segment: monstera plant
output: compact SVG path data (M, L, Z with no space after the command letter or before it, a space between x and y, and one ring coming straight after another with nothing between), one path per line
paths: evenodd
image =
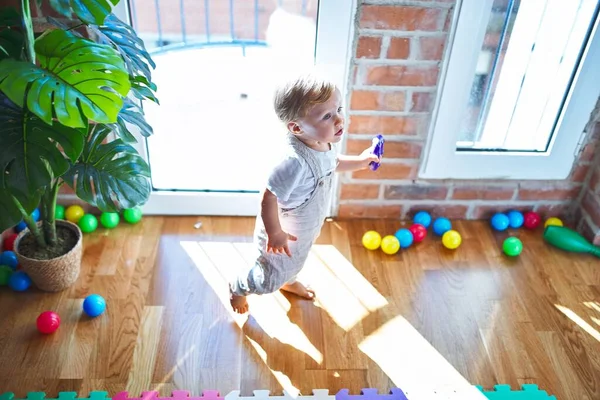
M146 136L152 135L152 128L146 123L141 105L143 100L158 101L155 96L156 87L151 80L151 70L155 66L142 41L131 27L111 12L120 0L38 0L31 4L26 0L21 0L21 8L3 7L0 12L0 173L0 231L24 221L33 249L28 256L39 259L57 258L70 251L69 244L62 240L55 217L55 208L60 186L68 184L80 199L102 211L115 212L145 204L151 191L149 167L132 145L135 141L134 131ZM31 16L31 6L37 6L38 16L35 21L45 21L46 30L38 32ZM45 8L65 17L60 19L38 14ZM37 209L41 215L38 223L33 214Z

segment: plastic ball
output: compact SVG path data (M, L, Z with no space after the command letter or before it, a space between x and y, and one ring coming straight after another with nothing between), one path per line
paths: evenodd
M427 229L423 225L419 224L413 224L409 229L413 235L414 242L418 243L422 241L426 237L427 233Z
M105 299L101 296L97 294L91 294L84 299L83 305L83 309L85 313L89 316L93 318L99 316L104 312L106 308L106 304Z
M32 282L29 276L25 272L21 271L16 271L10 276L8 284L12 290L20 292L27 290L31 286Z
M9 267L5 265L0 265L0 286L4 286L8 285L10 278L13 274L13 270Z
M432 219L429 213L425 211L420 211L415 214L415 215L413 219L413 223L415 224L419 224L423 226L427 229L430 226Z
M454 230L450 230L446 232L445 232L442 237L442 242L444 246L445 247L452 250L457 248L461 245L462 241L461 235L456 231Z
M90 233L95 231L97 229L98 225L98 219L92 214L86 214L79 220L78 224L82 232L86 233Z
M524 222L524 218L523 214L519 211L515 210L512 210L507 213L507 215L509 219L509 224L510 228L516 229L522 227Z
M136 208L129 209L125 209L124 212L124 220L131 224L135 224L139 222L142 218L142 212L140 208L136 207Z
M50 334L55 332L59 328L61 320L58 314L52 311L43 311L38 317L36 322L37 328L40 333L46 334Z
M501 213L497 213L492 217L491 222L491 224L493 228L497 231L502 231L506 230L509 226L510 221L508 216L505 214Z
M365 232L365 233L362 238L362 242L363 246L369 250L375 250L379 248L381 244L382 239L379 233L373 230Z
M517 256L522 253L523 245L520 239L516 237L509 237L504 240L503 245L503 250L506 255L513 257Z
M61 220L65 218L65 207L61 205L56 205L55 208L55 219L61 219Z
M26 223L22 220L16 226L15 224L14 230L17 234L21 232L26 229L27 229L27 227Z
M103 227L104 227L108 229L112 229L119 225L120 218L118 213L110 212L103 212L101 215L100 221Z
M382 239L381 246L382 251L387 254L392 255L398 252L400 248L400 243L396 237L392 235L387 235Z
M3 244L3 250L8 251L14 251L14 245L16 240L18 236L18 234L12 234L8 236L7 236L4 241Z
M73 223L77 224L82 217L83 217L85 213L82 207L78 205L73 205L68 207L65 211L65 219Z
M410 230L405 228L400 228L395 234L395 236L398 240L401 248L407 248L411 246L414 240L413 234Z
M541 218L539 214L535 212L531 211L524 213L524 227L528 229L534 229L538 227L541 222Z
M559 218L553 217L547 219L544 225L544 227L551 226L563 226L563 223Z
M35 222L38 222L40 219L40 212L38 208L37 208L32 212L31 216Z
M444 217L440 217L435 220L433 224L433 230L436 235L441 236L448 231L452 229L452 225L450 220L449 219Z
M0 254L0 265L6 265L13 269L14 270L17 268L18 264L18 259L16 255L13 251L5 251Z

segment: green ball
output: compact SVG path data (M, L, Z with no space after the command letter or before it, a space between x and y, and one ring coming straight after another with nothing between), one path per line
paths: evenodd
M116 227L119 223L120 219L119 214L114 212L105 212L101 214L101 216L100 221L102 225L103 226L108 229L112 229Z
M65 207L61 205L56 205L55 208L55 219L64 219L65 213Z
M78 224L83 233L89 233L93 232L97 229L98 225L98 219L92 214L86 214L79 220Z
M523 249L523 245L520 239L516 237L509 237L503 241L503 250L506 255L513 257L520 255Z
M9 280L12 274L13 274L13 270L8 266L4 265L0 265L0 286L4 286L8 285Z
M142 216L142 212L140 208L136 207L137 208L129 209L125 209L124 214L124 218L127 222L131 224L135 224L139 222L141 220Z

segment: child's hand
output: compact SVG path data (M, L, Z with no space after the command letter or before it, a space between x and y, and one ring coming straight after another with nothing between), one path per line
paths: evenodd
M373 149L373 147L369 147L362 152L359 157L362 163L365 163L362 167L363 169L368 168L370 163L373 162L378 163L382 160L376 155L372 153Z
M281 230L273 235L268 235L267 248L267 253L272 252L278 254L282 254L284 253L291 257L291 252L288 246L288 240L295 241L298 239L296 237Z

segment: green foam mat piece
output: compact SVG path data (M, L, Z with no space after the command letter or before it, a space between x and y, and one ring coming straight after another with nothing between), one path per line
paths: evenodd
M539 389L537 385L533 384L523 384L521 387L522 390L517 391L513 391L509 385L500 384L494 386L494 391L484 391L482 387L478 385L475 386L490 400L557 400L555 396L546 394L548 392Z
M16 398L12 392L0 394L0 400L110 400L110 397L108 397L108 392L102 391L92 391L89 393L89 397L81 398L77 397L77 392L59 392L57 399L46 398L45 392L28 392L27 397L23 399Z

